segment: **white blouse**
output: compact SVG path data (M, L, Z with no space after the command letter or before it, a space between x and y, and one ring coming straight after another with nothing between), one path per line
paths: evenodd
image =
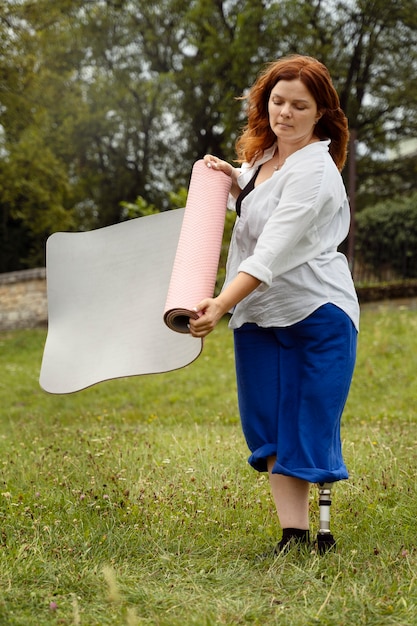
M305 318L323 304L332 303L346 312L358 330L359 326L359 304L346 257L336 249L348 234L350 222L350 209L343 180L328 150L330 141L320 141L306 146L291 155L280 169L267 180L256 186L242 201L240 217L236 218L227 260L225 286L240 272L247 273L261 280L261 285L234 308L230 323L231 328L237 328L248 321L264 327L291 325ZM260 159L251 165L244 164L237 181L242 189L249 182L258 166L272 157L276 147L272 146ZM234 208L232 200L228 208Z

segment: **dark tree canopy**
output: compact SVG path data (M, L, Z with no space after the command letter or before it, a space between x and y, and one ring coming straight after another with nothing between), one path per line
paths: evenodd
M411 192L416 188L416 159L387 161L387 150L406 137L417 137L417 14L415 0L224 0L158 0L148 4L137 0L0 0L0 272L43 264L45 239L52 231L95 228L127 219L123 203L141 202L165 210L171 208L171 196L187 186L192 163L208 151L233 160L235 140L245 121L241 97L266 62L291 52L316 56L329 67L346 113L358 139L357 189L359 207L382 197Z

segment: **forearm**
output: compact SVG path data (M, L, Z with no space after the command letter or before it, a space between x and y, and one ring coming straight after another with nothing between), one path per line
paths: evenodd
M230 310L259 286L261 281L251 275L244 272L239 272L235 279L220 293L217 299L219 305L224 314Z
M194 310L198 315L198 319L190 319L190 331L193 336L198 337L204 337L213 330L216 325L225 314L260 285L260 281L251 275L241 271L232 282L215 298L206 298L197 305Z
M231 188L230 191L231 195L236 199L240 193L241 189L237 181L238 177L240 174L240 169L236 168L232 168L231 176L232 182Z

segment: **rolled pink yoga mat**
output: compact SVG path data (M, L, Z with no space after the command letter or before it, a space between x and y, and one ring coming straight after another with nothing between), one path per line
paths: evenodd
M144 217L88 232L74 233L55 233L48 239L46 252L48 315L48 332L44 349L39 382L44 391L55 394L71 393L110 379L171 371L186 366L198 357L202 349L202 340L192 337L187 328L188 318L196 314L191 310L202 298L213 295L223 231L227 197L231 181L225 174L208 169L201 160L193 168L186 208Z
M213 296L219 261L228 195L231 187L231 177L221 172L209 168L202 159L194 164L192 172L185 211L165 306L164 320L168 327L180 333L188 333L189 318L199 317L193 309L202 299Z

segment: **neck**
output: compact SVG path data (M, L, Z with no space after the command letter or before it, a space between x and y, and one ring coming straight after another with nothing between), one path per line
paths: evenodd
M320 140L314 135L307 140L300 141L295 144L291 144L277 140L277 147L273 157L274 169L280 169L288 157L297 151L313 143L315 143Z

